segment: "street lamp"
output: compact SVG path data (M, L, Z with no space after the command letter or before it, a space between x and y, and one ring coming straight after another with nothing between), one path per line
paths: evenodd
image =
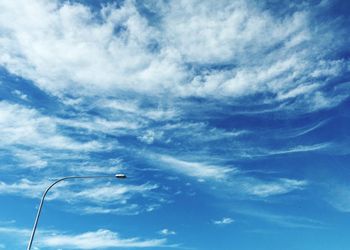
M62 181L70 179L85 179L110 178L125 179L127 175L123 174L117 174L113 176L109 175L91 176L70 176L64 177L55 181L49 186L48 187L43 194L40 203L35 220L30 239L28 245L27 250L30 250L32 245L37 226L38 222L41 212L45 198L49 190L56 184Z

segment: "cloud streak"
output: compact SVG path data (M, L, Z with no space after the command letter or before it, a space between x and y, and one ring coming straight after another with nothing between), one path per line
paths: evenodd
M166 238L154 239L142 239L137 237L129 238L123 238L117 233L107 229L99 229L96 231L86 232L79 234L67 234L52 230L41 230L37 232L38 238L37 243L39 247L57 248L58 247L74 249L92 249L101 248L105 249L110 248L131 248L168 247ZM0 233L21 239L21 241L27 238L29 238L31 230L27 229L12 227L0 227Z
M135 215L145 212L151 211L160 206L162 202L159 199L163 195L155 193L159 185L146 183L142 185L113 184L109 183L105 184L97 184L95 183L93 188L84 185L80 186L81 192L68 183L61 183L60 185L51 190L45 200L58 200L66 202L69 202L72 207L69 211L72 212L79 212L83 211L86 214L112 214ZM20 181L11 183L0 181L0 195L11 195L29 198L40 198L43 193L52 182L46 181L31 181L27 179L21 179ZM152 207L155 207L151 210L148 210ZM162 197L163 202L166 200Z
M215 220L212 222L216 225L224 225L231 224L235 221L233 219L228 217L225 217L219 220Z
M266 197L285 194L296 190L301 190L305 189L308 183L307 181L303 180L286 179L284 178L279 179L265 182L257 180L252 180L252 182L249 182L249 178L248 178L242 182L243 190L245 190L248 194L259 197Z
M138 238L127 238L123 239L116 233L109 230L104 229L100 229L94 232L88 232L76 235L67 235L63 234L59 235L47 236L42 239L40 244L47 247L63 247L73 249L85 249L108 248L132 248L130 247L137 248L162 247L166 246L166 239L158 239L142 240Z
M0 143L0 146L6 148L12 145L19 145L57 150L88 151L100 150L102 146L99 142L95 141L83 142L79 142L67 136L61 134L54 120L50 117L40 114L37 110L29 108L17 104L13 104L2 101L0 103L0 129L2 132L2 139Z
M304 180L299 180L287 178L272 178L266 179L253 177L235 167L228 167L204 163L185 161L166 155L155 155L151 158L157 161L157 165L163 169L167 169L188 177L194 178L201 182L207 181L211 185L215 184L219 186L221 190L225 190L225 194L235 194L246 195L257 198L267 198L273 196L283 195L298 190L304 190L308 185L308 181Z
M236 170L233 168L224 167L206 164L207 163L192 162L180 160L170 156L164 155L155 155L154 157L159 159L162 167L193 177L201 179L208 179L217 180L224 179L231 173Z

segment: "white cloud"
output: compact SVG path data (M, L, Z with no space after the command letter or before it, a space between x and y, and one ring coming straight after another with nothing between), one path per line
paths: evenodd
M293 98L297 96L302 94L303 95L307 94L317 89L319 85L315 84L311 84L309 85L301 85L294 88L290 90L288 90L284 93L282 92L278 93L277 99L280 100L288 99L289 98Z
M264 153L268 155L275 155L284 154L297 153L308 152L325 150L326 149L331 147L332 143L326 143L322 143L310 145L300 145L293 147L284 149L276 150L270 150L262 153Z
M160 204L151 204L147 206L146 209L147 212L152 212L160 208Z
M152 184L135 185L113 184L106 185L101 185L94 188L87 188L81 191L77 192L69 192L65 191L65 196L67 200L79 200L92 201L98 203L112 202L125 203L131 198L136 195L147 196L152 191L158 188L158 185Z
M30 236L31 230L27 229L23 229L14 227L0 227L0 233L4 234L8 234L20 236L25 237Z
M85 91L90 94L113 89L139 90L144 91L154 90L165 84L172 84L182 78L181 70L177 65L177 55L169 49L162 50L159 54L150 53L148 46L158 40L158 31L148 25L146 20L138 13L136 8L131 1L127 1L121 8L114 8L112 4L103 8L99 14L103 21L97 23L95 14L86 6L67 2L63 3L32 0L29 2L19 0L15 2L2 2L0 6L4 11L0 17L1 23L0 29L6 32L6 36L0 40L2 46L0 63L12 72L34 80L43 89L60 96L63 92L80 93ZM11 19L16 21L10 23Z
M156 121L163 121L176 119L180 115L180 111L172 107L164 107L161 105L157 107L144 107L138 102L134 100L122 100L112 99L114 100L107 99L103 99L98 101L97 105L98 107L106 109L110 112L114 113L123 112L123 116L133 115L136 117L148 119Z
M109 167L107 166L103 166L95 165L91 163L86 163L78 166L74 166L69 169L77 173L98 173L111 174L115 174L118 172L122 172L120 171L124 168L120 165L117 165Z
M163 132L156 132L152 130L147 130L145 133L137 137L139 140L147 144L151 144L156 140L158 140L162 138L163 134Z
M136 122L124 120L108 120L101 118L94 118L85 120L80 118L81 119L66 119L56 118L55 121L58 125L62 125L70 127L75 128L85 129L91 132L98 131L96 132L111 133L115 133L119 131L126 130L135 130L141 127L142 125Z
M82 214L107 214L130 215L136 215L147 212L151 212L161 207L163 203L168 201L157 191L158 185L148 183L144 184L136 185L120 184L112 182L104 183L89 182L81 183L73 183L66 181L59 184L50 190L46 198L47 201L56 200L70 203L68 212ZM0 195L7 195L38 199L52 182L46 181L31 181L26 179L22 179L12 183L0 181Z
M251 1L222 1L210 1L181 1L171 2L170 7L163 7L166 9L163 26L170 45L176 48L183 57L185 62L193 63L198 66L210 66L194 77L190 84L183 86L179 86L180 93L186 96L193 95L218 97L225 96L231 98L258 93L272 93L277 95L276 100L301 96L306 96L310 101L318 98L311 92L323 86L323 82L316 80L320 77L319 72L330 79L346 69L347 62L336 60L323 60L319 62L315 62L313 54L317 50L319 55L325 54L322 49L324 45L319 42L315 43L318 39L318 35L312 32L309 26L309 9L295 12L290 15L281 17L270 15L268 11L263 11ZM211 70L210 65L221 65L219 64L230 65L228 69ZM328 105L320 106L315 103L311 107L324 108ZM309 42L313 45L313 50L309 50Z
M133 185L113 183L99 184L92 188L86 185L82 186L80 191L72 188L71 183L63 183L51 190L47 198L49 200L53 199L67 201L74 204L80 205L84 203L91 204L95 206L87 205L81 210L88 214L97 213L104 214L111 213L138 214L146 211L150 212L160 207L159 202L167 201L154 191L158 190L158 185L154 184ZM220 188L221 192L215 194L220 195L226 194L231 195L236 194L243 195L252 197L265 198L278 195L283 195L298 190L303 190L308 186L308 181L283 178L269 180L267 181L243 175L238 173L234 178L229 178L228 173L233 170L205 165L198 165L198 163L190 163L181 161L175 165L163 161L166 167L175 171L197 179L202 182L207 180L217 184L221 184ZM20 181L12 183L0 182L0 195L14 195L32 198L39 198L45 189L49 186L50 182L35 182L25 179L21 179ZM134 199L138 197L137 203ZM344 201L338 204L345 204ZM112 206L118 205L118 208Z
M213 191L220 187L221 192L215 195L244 195L245 197L262 198L273 196L286 194L298 190L303 190L308 186L308 181L304 180L299 180L287 178L274 178L267 180L250 176L240 169L208 164L204 162L200 162L184 161L167 155L153 154L151 159L157 162L160 168L167 169L196 179L200 182L204 182L208 181Z
M325 95L320 90L326 83L323 79L330 79L348 70L349 63L344 60L330 60L328 54L331 50L324 50L323 47L332 47L331 39L319 39L319 33L328 27L310 28L310 14L308 9L297 11L283 17L271 14L252 2L240 1L175 1L168 3L148 3L144 5L162 16L158 25L152 25L138 12L134 1L126 1L119 9L113 5L106 5L100 11L94 12L82 4L56 1L16 0L17 1L1 1L0 30L2 34L0 41L0 64L13 73L32 80L43 90L62 97L68 94L78 97L88 95L110 96L121 91L132 91L153 96L166 95L167 97L200 96L220 99L224 96L230 99L258 93L270 94L270 101L281 101L291 98L304 97L290 106L296 105L301 109L315 110L336 105L348 95L337 93ZM148 111L144 115L152 119L166 119L177 115L172 110L159 110ZM131 106L119 104L119 108L134 112L137 105ZM327 30L329 37L334 37L335 30ZM152 46L158 49L152 50Z
M38 169L47 167L48 163L46 160L42 159L42 158L38 153L34 152L27 151L21 150L15 150L15 156L19 159L20 163L20 167L21 166L25 168L36 168Z
M220 128L213 127L203 122L191 122L179 121L181 122L168 123L163 126L159 129L164 133L171 134L169 135L186 141L189 137L193 140L203 143L211 141L216 141L228 139L228 140L232 140L240 136L245 135L250 133L250 131L244 130L227 130Z
M37 241L38 247L48 247L78 249L88 249L122 248L135 248L158 247L167 247L166 243L167 243L166 239L142 239L137 237L129 238L121 238L118 233L105 229L100 229L93 232L87 232L79 234L71 235L52 230L41 230L37 231L38 238ZM21 243L26 241L24 240L30 237L31 230L27 229L12 227L0 227L0 233L4 235L10 235L8 236L19 238Z
M184 161L170 156L164 155L153 155L159 161L162 168L168 169L193 177L200 179L216 180L225 179L231 173L235 172L236 169L227 167L212 165L204 163L196 162Z
M308 182L304 180L298 180L282 178L277 180L263 182L256 179L251 180L250 182L250 178L246 178L241 184L244 191L251 195L257 196L260 197L269 197L269 196L285 194L296 190L302 190L307 186Z
M6 147L10 145L22 145L34 147L39 147L62 150L87 151L96 151L101 149L102 145L96 141L80 142L74 140L67 136L61 135L54 120L50 117L45 116L39 113L37 110L24 107L16 104L12 104L2 101L0 104L0 130L2 133L2 139L0 143L0 147Z
M22 93L22 92L18 90L15 90L11 92L12 94L25 101L28 101L28 97L27 95Z
M166 236L171 235L176 235L176 232L172 230L166 229L161 229L163 230L159 231L159 234Z
M326 190L327 194L325 198L328 203L336 209L341 212L350 213L350 186L337 183L333 183L326 188L329 190Z
M241 58L246 61L251 55L286 39L293 33L302 30L305 22L305 14L299 13L291 17L276 23L273 17L245 1L223 1L219 2L210 0L208 1L177 1L171 3L164 22L164 28L167 36L171 44L184 56L186 61L204 63L214 63L227 62L233 59L237 62Z
M42 194L49 185L51 183L47 182L43 182L41 181L37 182L33 182L27 179L22 179L17 182L11 183L7 183L0 181L0 195L4 195L8 194L24 196L24 197L37 198Z
M138 213L145 210L150 201L146 202L146 200L155 200L154 196L158 197L154 192L158 187L158 185L145 184L141 185L113 184L109 182L105 184L94 184L93 189L87 185L81 186L81 191L76 190L69 182L62 182L53 188L49 193L46 199L49 200L61 200L79 204L86 202L90 204L96 204L103 206L114 204L119 204L121 207L109 210L111 208L105 207L101 208L95 207L86 207L86 213L91 213L94 211L101 213L114 212L118 210L124 210L125 214L130 213ZM31 181L27 179L22 179L17 182L8 183L0 181L0 195L13 195L32 198L39 198L52 182L46 181ZM129 200L130 200L137 196L142 198L137 201L139 202L146 203L141 208L136 205L129 204Z
M58 247L74 249L87 249L116 248L120 247L135 248L158 247L164 247L166 243L166 239L155 239L143 240L139 238L127 238L123 239L116 233L109 230L104 229L100 229L94 232L88 232L76 235L59 235L45 236L40 242L41 246L52 247Z
M7 221L0 221L0 225L6 225L15 224L16 222L16 220L9 220Z
M320 221L305 217L289 215L279 214L273 213L259 209L260 210L252 210L248 208L247 208L239 210L235 210L235 212L245 215L254 217L282 227L295 229L296 228L319 229L325 229L327 228L325 224Z
M233 219L228 217L225 217L220 220L216 220L212 222L217 225L222 225L231 224L235 221Z
M108 214L127 215L137 215L146 210L147 212L147 207L146 209L137 204L131 204L129 205L125 205L121 207L113 208L105 207L93 206L79 207L79 209L78 210L80 214L82 212L86 214Z
M322 127L327 124L330 120L331 119L326 119L319 122L307 125L299 128L295 128L289 131L286 131L285 129L285 134L284 136L282 131L278 131L279 134L282 134L281 138L290 138L302 136L314 131ZM315 146L314 148L315 150L320 149L327 147L327 145L323 145L322 147L319 143L319 147ZM310 148L310 152L311 150L313 148ZM284 150L287 151L291 151L289 150Z

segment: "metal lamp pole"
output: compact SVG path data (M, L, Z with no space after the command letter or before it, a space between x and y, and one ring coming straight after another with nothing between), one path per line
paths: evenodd
M53 186L62 181L70 179L86 179L105 178L110 178L125 179L126 177L126 175L122 174L117 174L113 176L109 175L91 176L70 176L64 177L53 182L45 191L41 199L40 203L35 220L30 239L28 245L27 250L30 250L33 242L34 237L38 223L45 198L48 192Z

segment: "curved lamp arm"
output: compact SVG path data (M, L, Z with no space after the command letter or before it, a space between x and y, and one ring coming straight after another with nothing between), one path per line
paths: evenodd
M27 250L30 250L33 242L34 237L38 223L45 198L48 192L53 186L62 181L70 179L87 179L106 178L113 178L122 179L126 178L126 175L122 174L117 174L113 176L109 175L93 176L70 176L64 177L53 182L45 191L42 196L38 210L36 216L34 224L29 242L27 248Z

